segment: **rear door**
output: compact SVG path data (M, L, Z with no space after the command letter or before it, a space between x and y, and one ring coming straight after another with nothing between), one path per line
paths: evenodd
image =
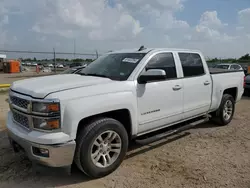
M182 68L183 72L183 77L184 97L183 102L184 114L184 118L188 118L199 115L208 111L210 107L211 101L212 84L211 77L207 69L206 71L201 57L199 53L193 53L181 52L179 53L178 53Z

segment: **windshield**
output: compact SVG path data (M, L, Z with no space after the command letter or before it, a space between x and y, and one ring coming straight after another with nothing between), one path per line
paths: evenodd
M112 54L104 55L100 57L90 64L84 69L79 72L78 74L89 76L93 76L106 77L115 80L121 80L119 81L127 80L130 75L141 60L145 55L147 53L115 53L117 54Z
M229 65L216 65L215 68L228 69L229 67Z

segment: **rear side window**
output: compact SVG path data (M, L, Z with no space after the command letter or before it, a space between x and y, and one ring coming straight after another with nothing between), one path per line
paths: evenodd
M165 70L168 79L178 78L177 77L176 68L174 58L172 53L161 53L157 54L150 59L146 67L146 70L151 69L161 69Z
M180 58L181 63L183 70L184 77L190 77L203 75L205 73L203 65L202 60L199 54L193 53L178 53Z
M239 70L240 68L240 66L238 65L231 65L231 68L229 69Z

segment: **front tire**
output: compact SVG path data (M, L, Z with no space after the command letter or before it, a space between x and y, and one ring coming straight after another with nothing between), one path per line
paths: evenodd
M230 95L228 94L224 94L222 97L221 103L218 109L213 115L212 119L216 124L224 126L230 123L233 117L235 110L235 102L234 98Z
M126 154L128 146L128 137L127 132L123 125L118 121L114 119L110 118L101 118L93 121L87 125L78 133L76 143L75 162L80 170L89 176L93 178L99 178L107 175L113 172L119 167L123 160Z

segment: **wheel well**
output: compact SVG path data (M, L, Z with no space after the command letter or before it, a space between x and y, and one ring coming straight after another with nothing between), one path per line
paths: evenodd
M224 94L228 94L231 95L234 99L235 100L236 100L237 94L237 88L235 87L236 88L231 88L227 89L223 92L223 96Z
M92 121L93 121L98 118L105 117L112 118L118 121L123 124L128 134L129 138L131 138L131 129L132 125L130 113L128 109L118 109L120 110L116 110L102 113L93 115L82 119L79 123L78 126L77 133L86 125Z

